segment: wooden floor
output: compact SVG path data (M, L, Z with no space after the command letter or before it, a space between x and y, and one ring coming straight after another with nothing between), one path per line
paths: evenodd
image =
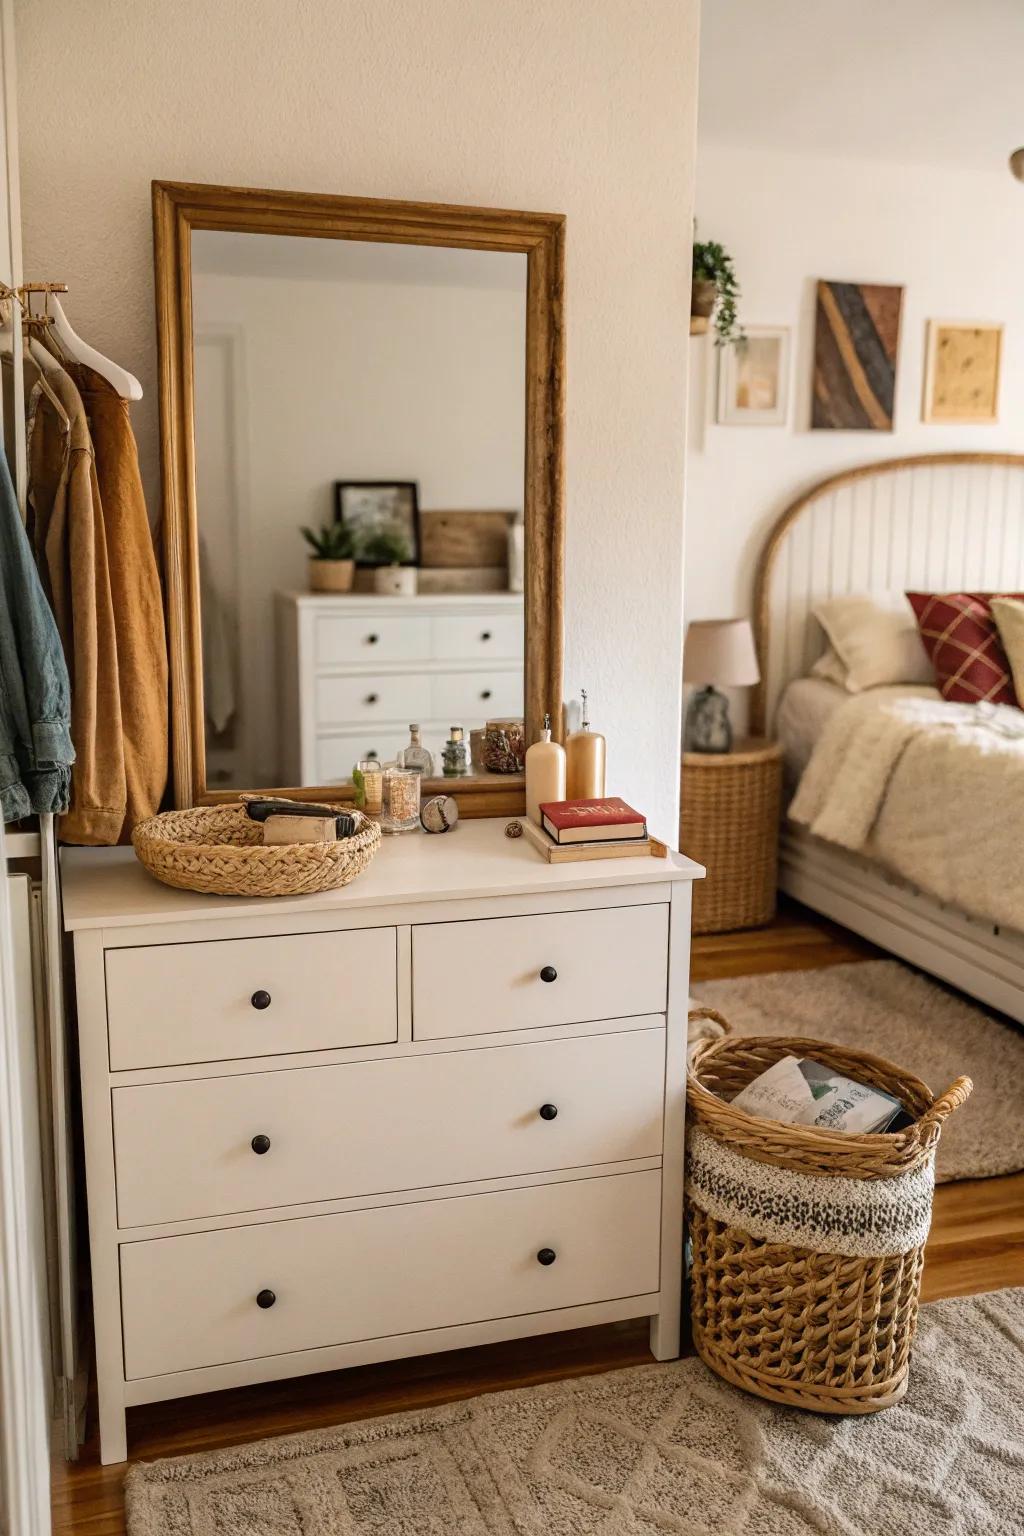
M526 1385L650 1361L645 1323L627 1323L361 1368L139 1408L129 1411L129 1449L133 1460L178 1454L468 1397L486 1391ZM925 1300L1024 1284L1024 1173L1005 1177L942 1186L938 1189L924 1277ZM694 940L694 981L788 969L802 969L878 957L880 951L791 904L768 929ZM99 1467L94 1410L89 1415L93 1433L78 1464L54 1466L54 1536L125 1536L122 1489L126 1467Z

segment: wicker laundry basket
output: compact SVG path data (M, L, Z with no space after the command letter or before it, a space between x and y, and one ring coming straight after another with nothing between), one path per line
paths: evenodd
M692 1259L690 1286L693 1338L698 1354L721 1378L771 1401L833 1414L866 1414L895 1404L906 1392L910 1349L916 1325L925 1240L930 1226L934 1152L943 1121L970 1096L971 1080L963 1076L937 1099L924 1084L892 1064L865 1052L801 1038L740 1037L727 1033L724 1039L697 1043L689 1061L686 1204ZM850 1077L898 1096L915 1121L908 1129L890 1134L851 1134L774 1122L734 1109L728 1100L786 1054L808 1056ZM729 1028L713 1009L697 1009L690 1018L709 1017Z
M775 913L782 774L781 750L777 744L758 739L738 743L736 750L725 754L684 753L681 770L680 848L707 869L707 876L693 886L693 931L701 935L767 924Z
M356 835L336 842L263 846L261 824L249 818L243 806L228 805L171 811L142 821L135 826L131 839L137 856L150 873L164 883L182 889L208 893L267 897L316 893L345 886L367 867L381 842L380 826L366 818Z

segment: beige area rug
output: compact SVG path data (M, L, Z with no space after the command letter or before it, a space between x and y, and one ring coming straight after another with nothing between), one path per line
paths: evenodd
M971 1100L945 1123L937 1154L936 1175L939 1182L996 1175L1024 1170L1024 1029L984 1010L894 960L858 962L809 971L773 973L698 984L693 995L722 1013L739 1033L808 1036L865 1049L890 1060L920 1078L938 1095L960 1075L968 1074L975 1084Z
M126 1498L129 1536L923 1536L1020 1536L1024 1514L1024 1289L938 1303L923 1309L908 1395L899 1406L875 1416L835 1420L761 1403L718 1381L697 1358L504 1393L205 1454L137 1465L129 1474Z

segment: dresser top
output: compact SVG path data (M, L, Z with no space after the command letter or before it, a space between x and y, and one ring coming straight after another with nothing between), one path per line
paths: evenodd
M385 838L369 868L347 887L317 895L273 898L228 897L186 892L163 885L145 871L130 848L65 848L61 855L64 917L67 930L132 926L223 917L268 916L275 910L326 913L331 911L453 899L475 899L515 895L556 893L691 880L702 877L703 867L681 855L670 853L667 858L639 857L547 865L525 838L509 839L503 833L508 818L464 820L451 834L411 834Z

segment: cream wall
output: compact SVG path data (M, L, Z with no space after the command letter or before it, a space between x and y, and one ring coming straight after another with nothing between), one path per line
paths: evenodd
M691 347L691 396L686 569L687 619L748 613L755 560L773 518L805 488L835 471L884 457L952 450L1024 450L1024 190L1001 165L990 170L974 166L914 164L747 149L700 141L696 211L702 235L723 241L734 257L742 287L741 318L750 324L792 326L790 421L787 427L721 427L714 420L718 357L708 337ZM809 430L816 283L817 277L904 284L893 433ZM991 320L1005 324L999 424L990 426L939 426L920 421L927 319Z
M590 688L595 726L609 736L610 786L645 809L657 833L674 838L677 798L689 238L694 153L698 0L454 0L339 0L315 5L290 0L16 0L26 273L69 281L69 313L86 336L140 375L147 395L136 417L149 485L155 484L156 414L149 183L155 177L562 211L568 217L566 695Z

